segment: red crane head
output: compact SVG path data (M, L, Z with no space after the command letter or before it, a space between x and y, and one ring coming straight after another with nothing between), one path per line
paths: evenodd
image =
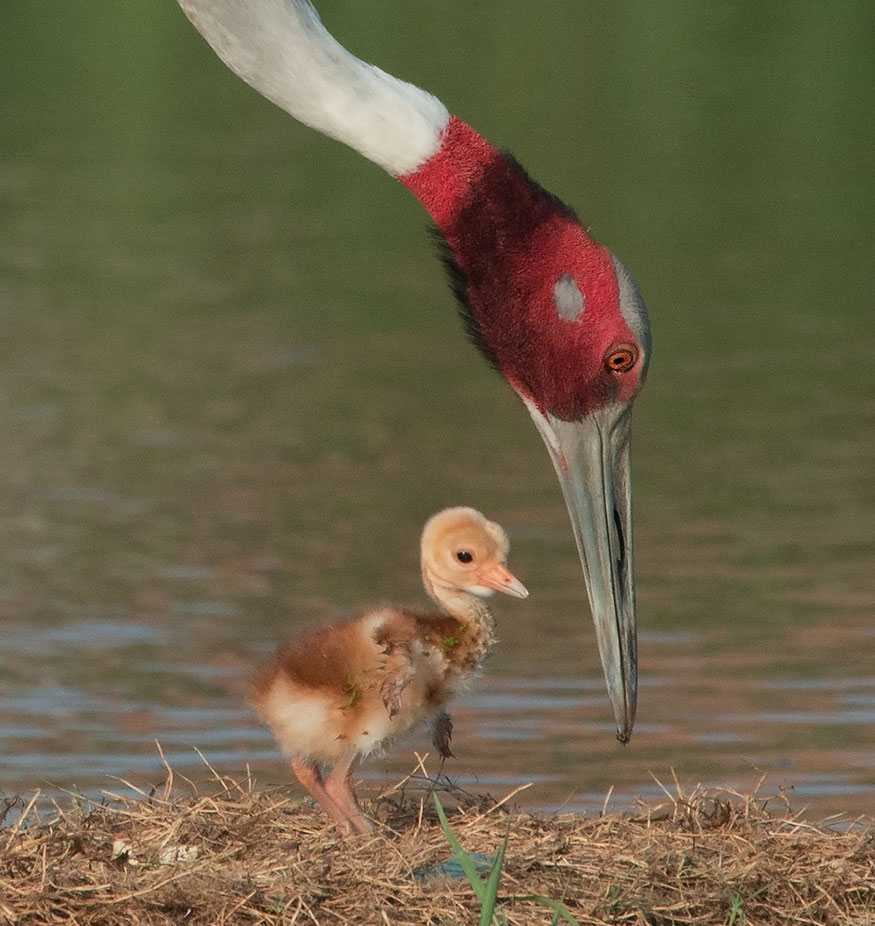
M435 220L446 267L468 331L475 344L523 399L550 452L574 527L620 739L628 740L634 720L637 686L634 586L632 574L629 447L631 403L643 384L649 359L650 339L646 308L630 275L609 251L592 239L571 210L531 180L513 159L497 150L464 123L451 116L437 153L412 173L399 178L422 201Z
M452 116L439 152L415 172L400 178L434 216L451 283L472 341L529 404L562 420L576 420L606 406L631 402L644 382L649 354L649 329L645 306L629 274L609 251L590 237L572 210L529 178L512 157L497 150L464 123Z

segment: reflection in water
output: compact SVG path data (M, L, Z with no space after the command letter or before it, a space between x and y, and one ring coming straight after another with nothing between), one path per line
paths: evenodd
M636 417L636 547L642 639L639 720L630 745L617 744L585 605L577 558L547 458L522 409L464 342L414 201L351 154L293 124L224 72L171 4L130 3L116 19L91 0L46 21L35 4L0 8L0 51L10 76L0 103L0 326L0 621L0 791L123 788L114 775L148 788L164 775L155 739L180 773L206 778L196 748L220 771L242 775L248 762L262 782L290 781L286 766L244 702L249 676L287 634L381 601L420 602L416 541L423 518L446 504L472 504L508 527L520 576L532 595L517 611L497 604L500 644L483 677L456 709L456 756L444 769L466 787L501 791L532 780L520 800L529 806L599 808L657 796L674 780L749 789L765 774L767 788L790 787L811 815L875 813L875 527L873 347L870 283L873 218L870 153L868 20L810 3L771 13L691 8L675 23L667 12L601 8L598 27L583 29L573 4L546 18L529 4L511 3L500 42L489 42L477 5L448 3L448 20L478 39L477 56L444 33L424 60L418 23L385 23L344 3L331 8L332 26L365 56L433 88L571 202L632 267L652 310L657 353ZM365 767L366 792L411 771L426 736Z

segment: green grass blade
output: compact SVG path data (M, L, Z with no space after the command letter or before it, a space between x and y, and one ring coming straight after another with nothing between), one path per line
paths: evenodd
M486 885L480 877L468 854L462 847L452 830L449 824L444 811L437 795L433 794L433 798L438 816L443 832L472 887L482 906L486 901Z
M481 901L481 909L480 926L490 926L493 918L497 901L498 890L509 834L509 828L494 860L485 888L484 897Z

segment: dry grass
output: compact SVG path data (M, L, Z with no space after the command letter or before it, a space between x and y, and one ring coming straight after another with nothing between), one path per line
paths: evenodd
M294 924L427 925L479 922L479 905L468 881L440 878L422 883L413 873L444 862L452 855L427 793L433 783L419 773L365 806L382 824L379 834L339 844L322 815L278 790L262 790L215 775L210 787L176 786L171 770L161 792L93 807L74 801L70 807L37 814L35 800L7 802L5 824L0 830L0 923L29 924ZM870 820L839 828L810 825L791 813L781 797L684 791L676 785L664 804L627 815L541 815L512 811L507 804L445 788L439 792L458 839L468 851L493 856L509 833L499 897L502 922L524 926L552 923L553 912L527 896L538 894L561 901L579 924L819 924L875 924L875 827Z

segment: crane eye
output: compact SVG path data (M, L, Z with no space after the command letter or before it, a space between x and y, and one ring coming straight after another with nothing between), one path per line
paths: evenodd
M604 362L607 369L612 372L623 373L631 369L635 364L637 360L638 354L636 347L629 344L621 344L614 347L605 355Z
M455 555L458 561L464 564L470 564L473 560L473 555L469 551L465 550L458 550Z

